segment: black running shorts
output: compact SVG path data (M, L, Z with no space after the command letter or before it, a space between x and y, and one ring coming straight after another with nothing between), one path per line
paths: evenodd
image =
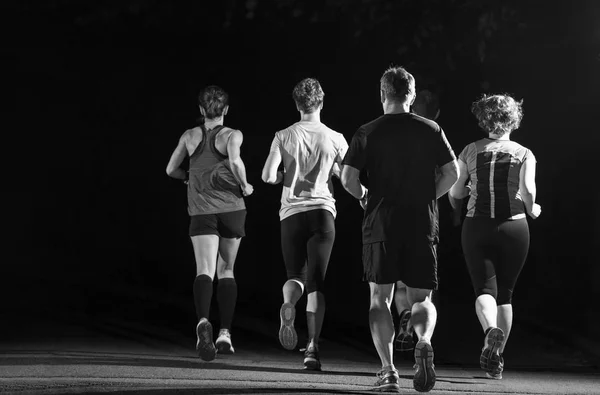
M225 238L239 238L245 236L245 229L246 209L224 213L195 215L190 217L189 236L209 235L213 234Z
M438 285L437 272L437 244L424 236L422 241L418 242L414 240L410 242L396 242L386 241L363 244L363 265L364 271L363 280L379 284L391 284L401 280L409 287L436 290Z

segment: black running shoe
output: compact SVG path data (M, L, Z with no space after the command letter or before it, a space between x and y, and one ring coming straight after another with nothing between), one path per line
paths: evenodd
M395 341L395 349L401 352L410 351L414 349L414 343L413 332L408 330L408 324L411 317L411 311L407 309L402 312L400 316L400 321L399 325L398 334Z
M285 349L289 350L293 350L296 348L298 340L297 334L294 327L295 313L296 313L294 305L290 303L284 303L281 307L280 311L280 315L281 323L279 333L279 340L281 344Z
M431 344L424 341L419 341L415 347L414 357L415 355L415 363L414 368L416 369L413 381L414 389L420 392L427 392L434 388L436 380L436 374L434 368L434 353Z
M480 365L483 370L489 373L498 369L500 364L500 357L499 350L503 344L505 336L501 328L493 327L487 329L484 341L484 346L481 353L480 360Z
M377 373L378 380L375 385L374 391L385 392L398 392L400 391L398 371L394 369L395 370L382 370Z
M504 362L503 357L500 353L500 358L498 368L494 369L490 372L486 372L486 377L492 379L497 380L501 380L504 366Z
M198 352L201 359L205 361L211 361L215 359L217 351L213 342L213 333L212 326L206 318L202 318L199 322L196 329L197 337L196 349Z
M314 347L307 347L304 353L304 369L307 370L321 371L321 364L318 350Z

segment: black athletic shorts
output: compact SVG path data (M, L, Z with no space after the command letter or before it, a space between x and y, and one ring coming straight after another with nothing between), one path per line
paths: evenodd
M212 234L225 238L237 238L245 236L245 229L246 209L223 213L196 215L190 217L189 236L209 235Z
M437 270L437 242L432 241L426 236L420 241L411 240L411 242L386 241L363 244L363 265L364 271L363 280L379 284L391 284L401 280L409 287L436 290L438 285Z

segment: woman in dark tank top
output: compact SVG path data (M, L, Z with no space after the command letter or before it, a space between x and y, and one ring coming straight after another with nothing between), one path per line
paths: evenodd
M196 328L197 338L196 348L201 358L207 361L213 360L217 353L234 353L230 331L237 298L237 284L234 277L234 265L242 238L245 234L245 222L246 212L243 197L253 193L253 186L247 182L245 167L240 155L240 149L243 139L241 131L225 127L223 123L229 107L227 93L217 86L209 86L201 91L199 97L199 108L202 115L200 126L185 131L172 155L166 170L169 176L186 181L190 222L189 233L193 245L196 263L196 275L193 286L194 299L198 321ZM210 308L213 292L214 275L218 278L217 293L221 326L217 340L213 343L213 330L209 318ZM180 167L184 159L189 154L189 173Z

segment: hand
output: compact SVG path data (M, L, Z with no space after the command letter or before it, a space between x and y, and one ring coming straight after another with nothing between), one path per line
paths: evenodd
M364 211L365 209L366 211L368 200L368 189L365 188L364 191L363 196L359 201L360 204Z
M248 183L245 187L242 187L242 193L244 197L250 196L253 192L254 189L252 185Z
M367 206L367 199L366 197L364 198L359 200L360 205L363 210L366 210Z
M541 213L541 207L539 204L535 203L534 202L531 212L528 214L534 219L538 218Z

